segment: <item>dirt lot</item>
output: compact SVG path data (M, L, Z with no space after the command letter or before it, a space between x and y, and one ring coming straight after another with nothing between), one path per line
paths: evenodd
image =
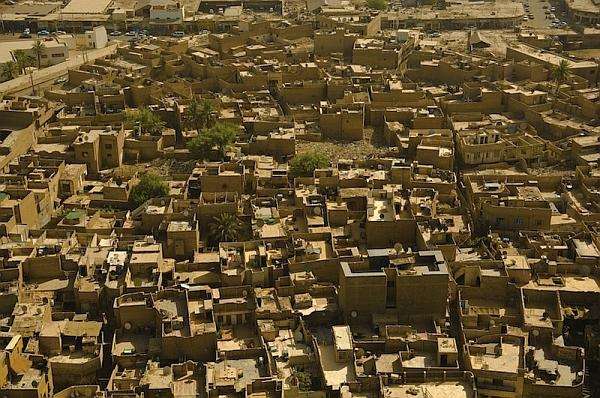
M372 129L365 129L364 139L361 141L345 143L329 141L310 142L306 141L297 141L296 146L297 153L302 153L312 151L316 151L325 154L332 162L341 159L353 159L364 158L376 154L382 154L388 151L388 147L379 145L377 137L374 137Z

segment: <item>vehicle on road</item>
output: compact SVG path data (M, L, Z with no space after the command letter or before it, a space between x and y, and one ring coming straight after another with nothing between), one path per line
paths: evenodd
M136 36L136 32L132 31L129 31L124 34L127 36Z
M114 36L113 37L117 36L121 36L122 34L122 32L117 30L116 31L112 31L110 34L110 36Z

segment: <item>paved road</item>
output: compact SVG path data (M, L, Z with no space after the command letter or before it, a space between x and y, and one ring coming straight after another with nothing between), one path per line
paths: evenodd
M67 60L68 61L35 71L31 74L23 75L0 84L0 93L10 94L22 91L33 85L40 85L64 75L71 69L76 68L85 63L111 54L116 52L117 44L111 44L105 48L92 50L87 52L85 57L81 54Z
M523 0L524 4L529 4L529 10L527 14L531 14L534 18L527 21L524 21L522 25L526 27L538 29L542 29L550 27L552 22L550 19L546 19L545 9L543 7L545 6L549 9L551 6L549 2L545 0Z

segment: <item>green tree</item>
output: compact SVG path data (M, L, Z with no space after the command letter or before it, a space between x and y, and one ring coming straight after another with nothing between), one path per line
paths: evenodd
M4 81L12 80L13 79L19 75L18 65L13 61L9 61L2 64L0 72L1 80Z
M294 157L289 164L290 166L290 173L292 177L312 177L315 170L320 168L324 168L329 166L329 162L328 158L324 155L318 152L314 151L301 154Z
M209 239L211 243L215 246L222 242L235 242L241 237L242 229L242 223L236 214L229 213L223 213L213 218L213 222L208 225Z
M37 39L33 45L32 49L36 59L37 59L37 66L39 70L41 67L41 57L43 52L45 48L46 47L44 43Z
M220 159L224 158L227 148L234 143L237 135L237 129L234 125L221 123L218 123L210 128L202 130L198 135L198 136L188 142L187 147L194 158L200 160L207 159L212 150L217 150Z
M15 50L13 54L14 56L15 61L20 72L20 73L24 73L26 68L32 65L33 63L33 57L32 57L23 50Z
M552 67L551 71L551 75L555 83L555 94L558 94L560 86L563 82L565 82L571 73L571 66L568 61L563 59L559 63L559 64Z
M186 113L186 117L189 125L199 131L205 128L211 127L212 123L212 119L214 108L211 102L205 99L199 100L195 97L193 97L187 109Z
M133 188L130 194L130 201L136 208L150 199L168 196L169 192L169 188L162 178L152 173L147 173L142 176L137 184Z
M142 133L147 133L153 135L160 135L162 132L165 124L160 117L148 108L139 108L141 109L134 110L127 113L126 118L129 121L139 126Z
M387 9L388 4L386 0L367 0L366 4L368 8L369 8L382 11Z

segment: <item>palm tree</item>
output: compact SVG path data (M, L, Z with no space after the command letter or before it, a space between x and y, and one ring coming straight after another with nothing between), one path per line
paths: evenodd
M2 81L12 80L13 78L17 77L19 73L18 66L15 61L9 61L4 63L3 62L1 69L0 74Z
M560 86L563 82L567 80L567 79L571 73L571 64L566 60L564 59L559 62L559 64L552 67L551 71L552 77L556 84L555 89L555 95L558 94Z
M236 215L231 213L222 213L222 214L213 218L213 222L208 226L209 232L209 238L212 243L216 245L221 242L232 242L236 241L240 238L242 230L242 223Z
M39 40L36 40L32 47L33 53L34 53L37 60L37 66L39 70L41 67L41 57L43 52L45 48L46 47L44 43Z
M196 97L193 97L187 109L186 115L187 117L188 123L192 125L195 129L199 131L212 125L212 115L214 111L214 108L211 102L203 98L200 102Z
M19 49L20 50L15 50L13 54L14 56L15 61L20 72L20 73L24 73L26 68L32 64L33 60L33 58L23 50Z

